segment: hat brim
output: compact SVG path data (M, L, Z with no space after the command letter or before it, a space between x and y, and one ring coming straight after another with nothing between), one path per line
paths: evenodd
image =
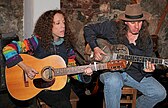
M119 19L126 21L135 21L148 20L150 15L148 12L144 11L141 13L143 13L143 17L142 18L134 19L127 18L125 17L125 13L121 13L119 16Z

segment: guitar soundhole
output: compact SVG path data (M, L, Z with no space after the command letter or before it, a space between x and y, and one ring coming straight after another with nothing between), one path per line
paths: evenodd
M52 81L54 78L54 68L51 67L51 66L47 66L43 68L41 72L42 79L46 81Z
M35 87L38 88L47 88L51 86L55 83L55 79L51 81L45 81L41 78L36 78L38 79L34 79L33 82Z

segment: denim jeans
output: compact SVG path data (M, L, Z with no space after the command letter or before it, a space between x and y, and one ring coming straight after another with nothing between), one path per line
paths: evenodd
M152 77L145 77L139 82L138 82L135 80L125 72L122 73L118 72L107 72L100 75L100 80L104 85L104 93L106 108L120 108L120 104L121 92L122 87L125 85L132 87L136 89L142 93L142 95L137 98L136 108L152 108L159 102L165 99L167 94L165 88L155 79L151 76Z

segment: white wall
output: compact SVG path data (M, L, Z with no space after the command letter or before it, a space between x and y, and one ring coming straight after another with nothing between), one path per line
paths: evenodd
M24 37L26 37L30 36L33 30L33 0L24 0L24 4L23 6L24 10L24 12L23 16L24 14L23 19L23 33Z
M39 16L44 12L51 9L60 9L60 0L33 0L34 2L34 19L33 17L34 21L33 23L35 23Z
M23 33L25 37L25 38L30 37L33 32L34 26L34 25L36 22L36 21L40 15L44 12L48 10L55 9L60 9L60 0L24 0L24 14L23 29Z

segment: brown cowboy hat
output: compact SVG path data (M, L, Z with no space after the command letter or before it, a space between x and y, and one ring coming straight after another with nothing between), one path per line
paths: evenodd
M123 13L119 15L119 19L126 21L136 21L143 20L147 20L148 16L149 18L149 13L144 11L142 11L142 6L141 8L140 4L130 4L132 5L127 5L124 13Z

